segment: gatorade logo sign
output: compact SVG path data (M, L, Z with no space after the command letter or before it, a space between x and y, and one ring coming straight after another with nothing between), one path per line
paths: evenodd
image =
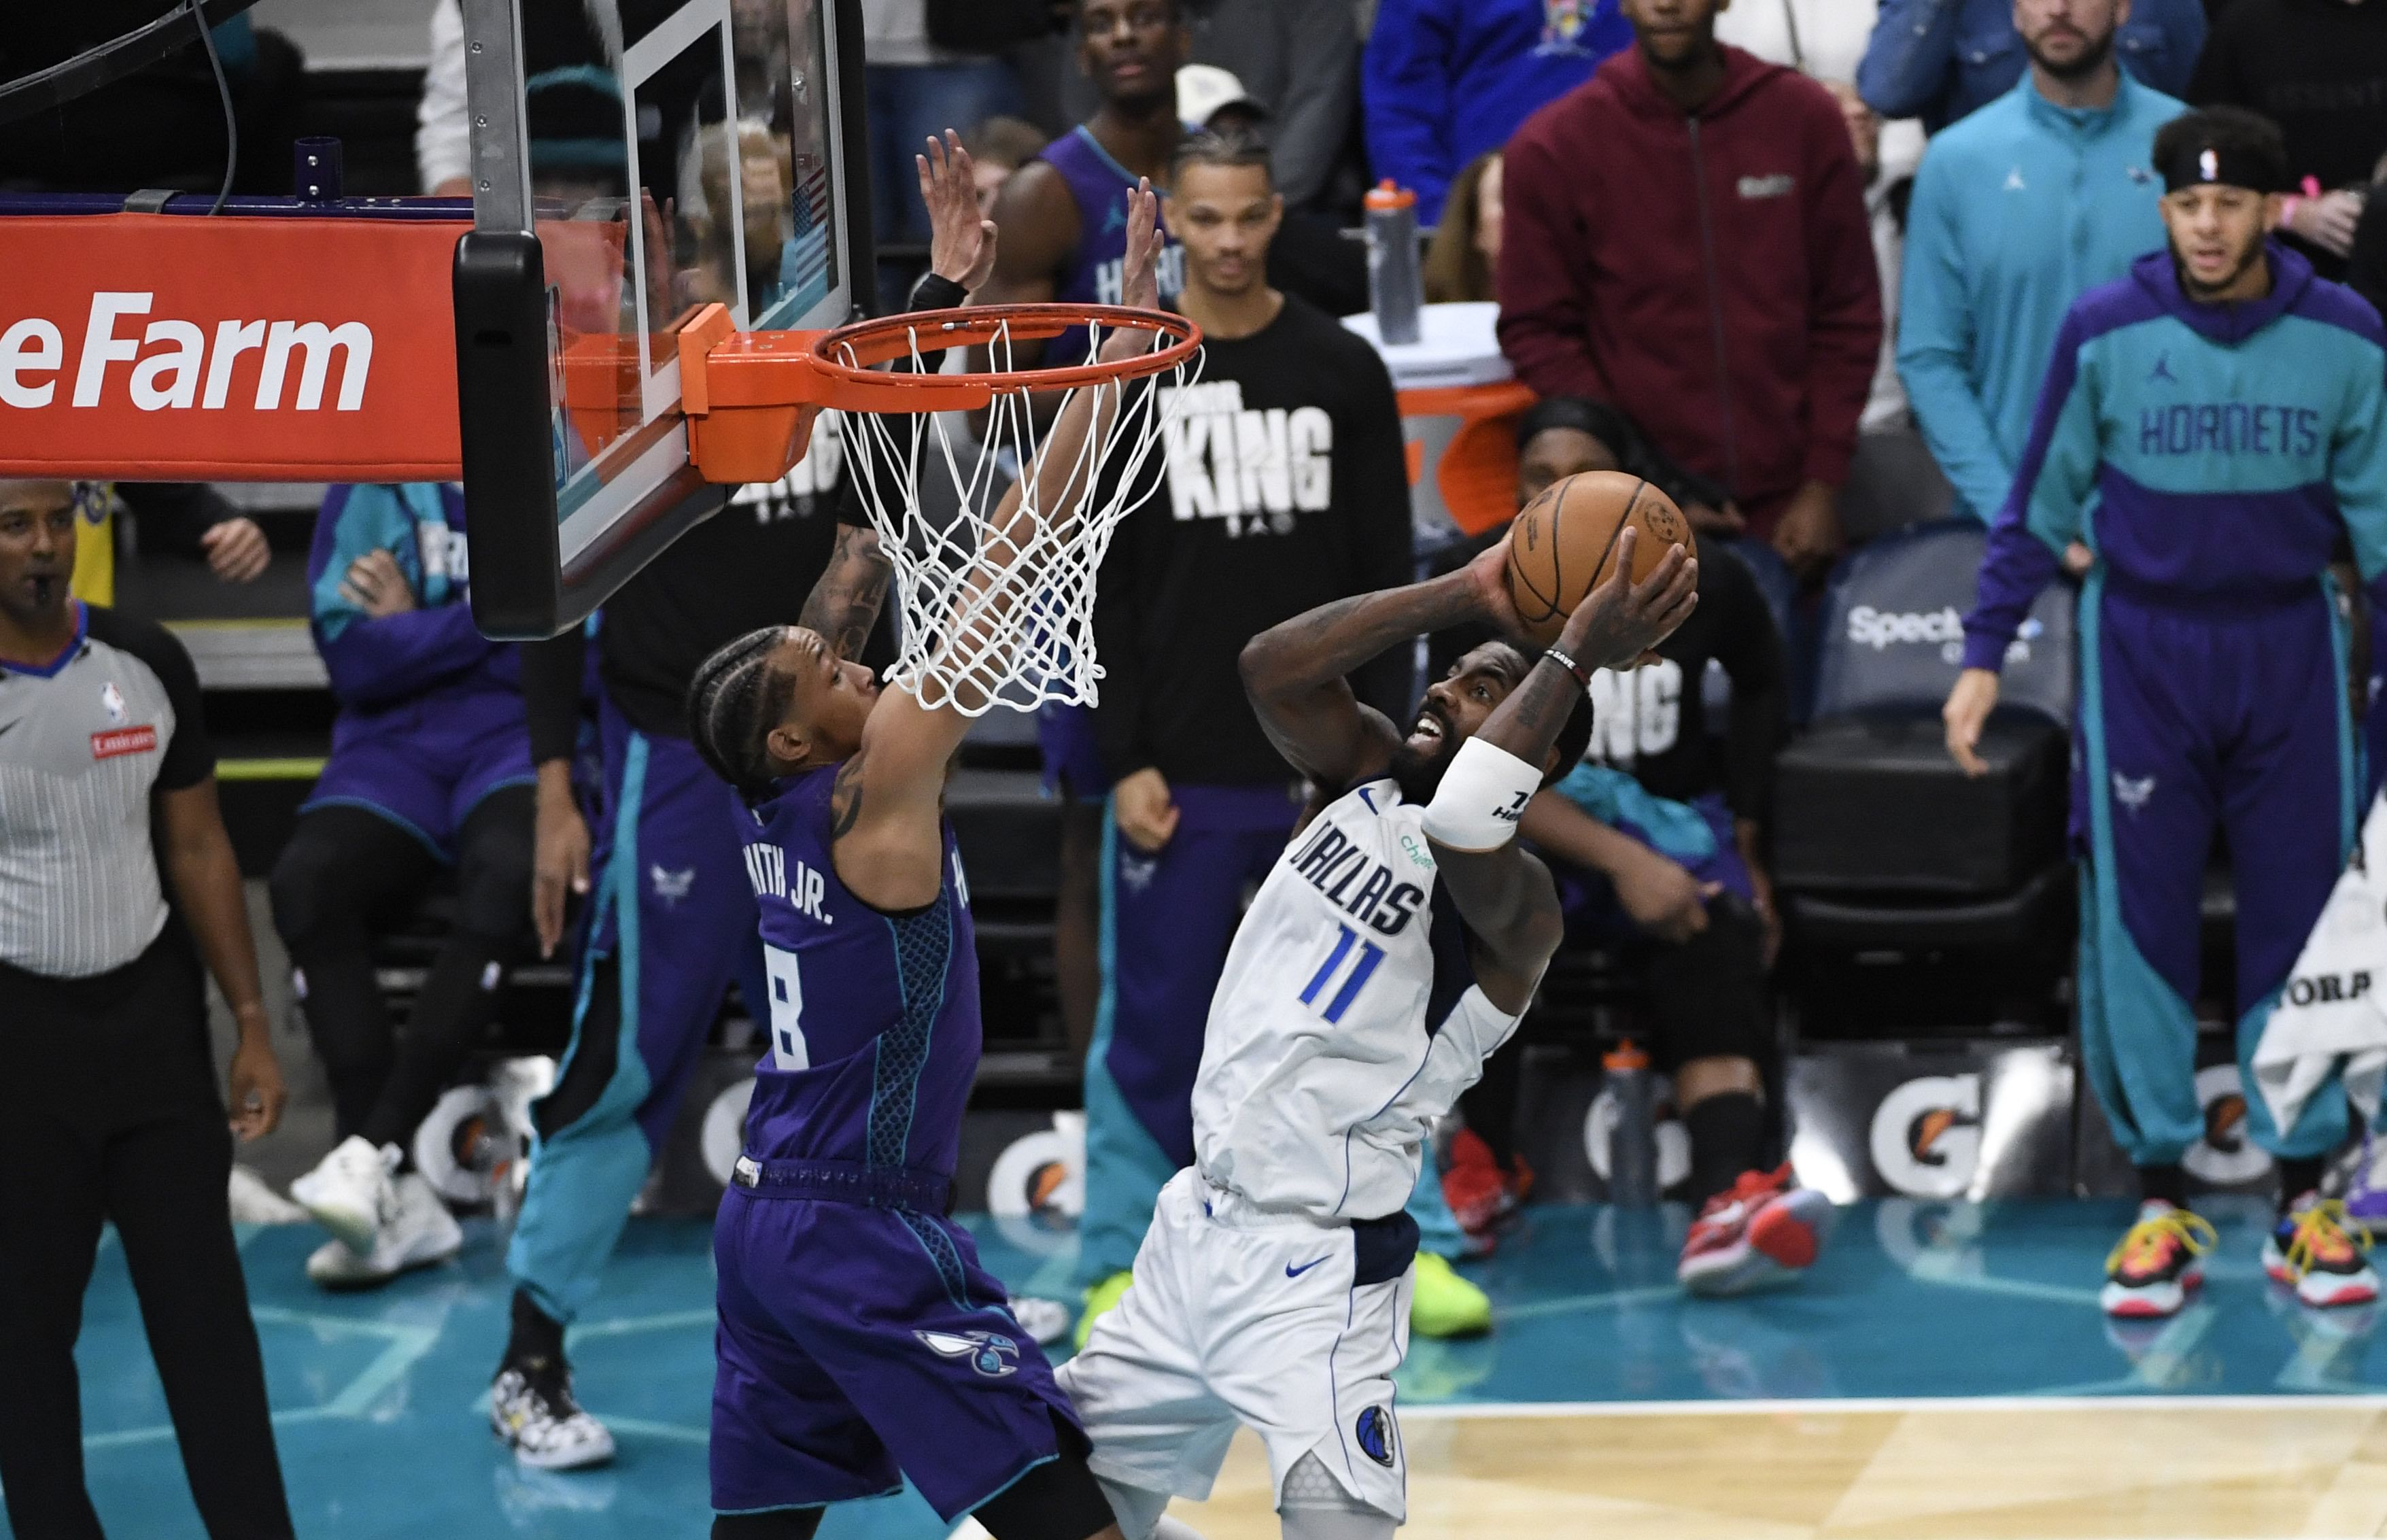
M1971 1072L1955 1075L1925 1077L1901 1083L1877 1105L1870 1127L1869 1152L1877 1172L1895 1191L1918 1198L1956 1198L1964 1194L1979 1161L1982 1076Z
M2199 1180L2216 1186L2232 1186L2255 1181L2269 1174L2271 1158L2251 1139L2247 1126L2248 1107L2239 1069L2233 1062L2208 1066L2199 1071L2195 1081L2204 1126L2204 1135L2182 1155L2181 1165Z
M286 220L107 215L11 220L8 283L0 294L0 474L136 475L145 479L305 479L351 483L451 480L461 471L450 268L462 221Z

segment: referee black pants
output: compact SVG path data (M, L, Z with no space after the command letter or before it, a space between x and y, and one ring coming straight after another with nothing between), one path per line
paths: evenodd
M284 1540L293 1534L268 1411L261 1359L227 1208L232 1142L211 1061L200 974L187 941L173 926L135 962L91 979L59 980L0 966L0 1479L9 1520L19 1540L97 1540L104 1534L85 1488L75 1341L104 1221L116 1224L196 1505L211 1540Z

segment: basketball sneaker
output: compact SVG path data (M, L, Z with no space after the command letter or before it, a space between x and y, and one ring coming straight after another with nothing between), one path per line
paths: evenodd
M1734 1295L1793 1281L1815 1261L1838 1215L1832 1203L1818 1191L1792 1186L1792 1169L1787 1163L1774 1171L1743 1171L1733 1187L1710 1198L1690 1228L1677 1264L1677 1281L1692 1294L1713 1297Z
M1449 1169L1441 1178L1445 1200L1467 1237L1469 1256L1488 1256L1497 1247L1498 1228L1516 1211L1530 1190L1534 1175L1521 1155L1515 1160L1513 1172L1503 1170L1487 1143L1471 1130L1463 1128L1451 1139Z
M400 1155L395 1145L377 1148L360 1136L351 1135L335 1146L313 1169L292 1182L292 1198L323 1227L359 1254L371 1253L377 1232L397 1216L398 1199L392 1177Z
M2347 1218L2343 1204L2309 1192L2297 1199L2267 1238L2262 1252L2263 1269L2273 1281L2291 1286L2301 1303L2318 1307L2368 1304L2379 1296L2378 1279L2368 1261L2373 1236L2368 1225Z
M2142 1202L2135 1221L2106 1259L2106 1280L2100 1295L2101 1306L2108 1316L2131 1319L2166 1318L2179 1312L2203 1280L2203 1258L2218 1239L2211 1225L2201 1217L2159 1198Z
M1014 1295L1009 1298L1008 1305L1016 1322L1041 1345L1049 1344L1068 1334L1071 1325L1069 1308L1060 1301L1034 1296Z
M1447 1339L1485 1334L1492 1329L1493 1318L1489 1298L1480 1287L1458 1274L1449 1260L1434 1253L1420 1251L1415 1257L1409 1323L1413 1334L1431 1339Z
M396 1205L393 1218L377 1230L371 1247L361 1252L335 1238L308 1257L306 1275L320 1287L332 1291L375 1288L406 1271L436 1264L454 1256L461 1248L463 1232L427 1180L419 1173L407 1173L395 1180Z
M542 1358L505 1364L493 1383L489 1401L492 1432L512 1448L520 1464L538 1470L573 1470L601 1464L613 1458L616 1447L609 1430L575 1403L568 1368L556 1359Z
M1132 1271L1122 1270L1109 1275L1085 1292L1073 1339L1074 1347L1081 1351L1085 1348L1094 1323L1103 1315L1117 1306L1132 1282Z

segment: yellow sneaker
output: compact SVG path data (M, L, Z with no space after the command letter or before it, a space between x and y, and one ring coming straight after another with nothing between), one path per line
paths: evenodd
M1109 1275L1086 1291L1073 1339L1075 1348L1081 1351L1085 1348L1093 1324L1098 1318L1117 1306L1130 1286L1132 1280L1131 1272L1123 1270Z
M1488 1333L1493 1322L1490 1300L1481 1288L1459 1275L1448 1260L1433 1253L1421 1252L1416 1256L1409 1325L1414 1334L1435 1340Z

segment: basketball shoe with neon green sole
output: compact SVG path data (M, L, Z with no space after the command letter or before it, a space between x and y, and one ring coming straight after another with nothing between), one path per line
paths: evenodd
M1132 1282L1131 1271L1122 1270L1109 1275L1086 1291L1073 1338L1074 1346L1080 1351L1085 1348L1094 1323L1099 1317L1116 1306Z
M1457 1273L1448 1260L1439 1255L1421 1251L1416 1256L1409 1324L1413 1334L1436 1340L1479 1335L1491 1332L1493 1321L1489 1299L1483 1290Z

